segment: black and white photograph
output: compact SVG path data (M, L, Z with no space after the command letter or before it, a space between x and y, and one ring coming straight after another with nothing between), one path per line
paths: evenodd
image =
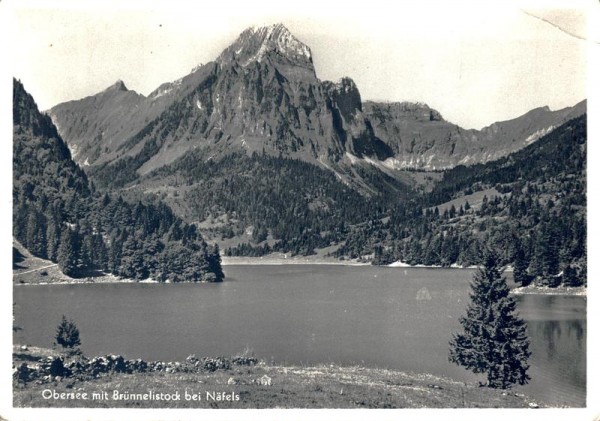
M553 2L335 2L118 2L0 1L4 43L2 102L4 266L4 325L1 420L100 419L304 419L309 414L344 419L419 417L470 419L598 419L594 333L595 307L588 304L588 279L594 274L592 209L594 165L588 166L588 137L599 134L587 112L594 114L593 73L600 55L600 4L596 1Z

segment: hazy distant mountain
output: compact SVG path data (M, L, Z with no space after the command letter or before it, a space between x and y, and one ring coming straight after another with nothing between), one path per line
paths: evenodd
M424 104L406 103L388 103L366 102L363 111L374 127L374 134L392 148L394 156L386 161L384 165L394 168L418 168L427 170L452 168L458 165L468 165L487 162L500 158L525 147L570 119L580 116L586 112L586 100L574 106L553 112L547 107L537 108L515 119L495 123L480 130L467 130L444 120L440 113Z

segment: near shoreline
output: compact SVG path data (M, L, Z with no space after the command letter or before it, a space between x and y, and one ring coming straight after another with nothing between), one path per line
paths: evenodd
M110 356L74 361L64 358L65 366L73 367L79 374L58 376L44 372L59 355L58 350L14 345L13 350L13 362L15 369L13 384L13 403L14 407L53 408L96 407L105 408L312 408L534 408L546 406L514 391L482 387L428 374L399 372L395 370L326 364L311 366L286 366L270 364L248 357L216 358L196 358L191 356L183 362L147 362L140 360L125 360L120 356ZM181 399L158 399L118 398L118 394L131 396L150 393L154 396L179 393ZM22 363L38 374L25 381L18 381L19 372L23 373ZM92 399L92 393L106 398ZM195 394L199 399L185 399Z

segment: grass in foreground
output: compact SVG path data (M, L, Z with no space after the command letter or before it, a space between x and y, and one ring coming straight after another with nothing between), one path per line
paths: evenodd
M153 372L127 374L119 373L108 373L91 380L79 380L69 377L56 379L43 383L34 381L14 386L14 407L58 407L191 408L463 408L520 408L536 406L522 394L471 385L429 375L405 373L391 370L331 365L308 367L271 365L260 362L252 366L240 366L232 365L230 369L211 372L183 373ZM15 347L13 355L14 365L18 366L23 362L30 364L58 353L52 350L37 348L22 349ZM116 399L115 391L122 394L146 394L179 396L178 400L156 400ZM69 394L60 399L60 393L71 394L80 393L79 399L68 399ZM59 398L44 398L53 394ZM81 396L87 392L87 399ZM97 399L91 399L94 392Z

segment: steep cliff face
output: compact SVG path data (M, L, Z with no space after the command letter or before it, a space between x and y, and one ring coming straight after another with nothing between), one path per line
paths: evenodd
M392 149L378 138L376 137L370 121L363 112L361 98L358 88L352 79L346 77L335 83L324 81L323 85L327 93L327 104L332 114L334 129L346 152L360 158L367 156L383 160L393 155Z
M243 31L234 43L223 51L216 61L223 65L236 63L243 67L255 62L269 61L273 64L304 68L314 75L314 69L310 49L291 34L282 23L269 26L256 28L252 27Z
M60 137L50 118L46 115L40 112L32 96L26 92L21 81L13 80L13 205L15 211L22 205L38 200L47 204L52 203L56 196L65 196L69 195L84 198L90 195L86 174L73 161L67 145ZM22 216L15 212L15 220Z
M210 96L206 96L208 120L207 130L199 135L210 140L215 144L221 143L228 148L240 148L249 152L264 152L270 154L280 154L307 160L327 159L341 155L340 146L333 130L331 112L327 108L323 88L316 76L309 48L296 39L282 24L257 29L251 28L243 32L237 40L218 57L219 71ZM204 107L204 103L201 99L197 108Z

